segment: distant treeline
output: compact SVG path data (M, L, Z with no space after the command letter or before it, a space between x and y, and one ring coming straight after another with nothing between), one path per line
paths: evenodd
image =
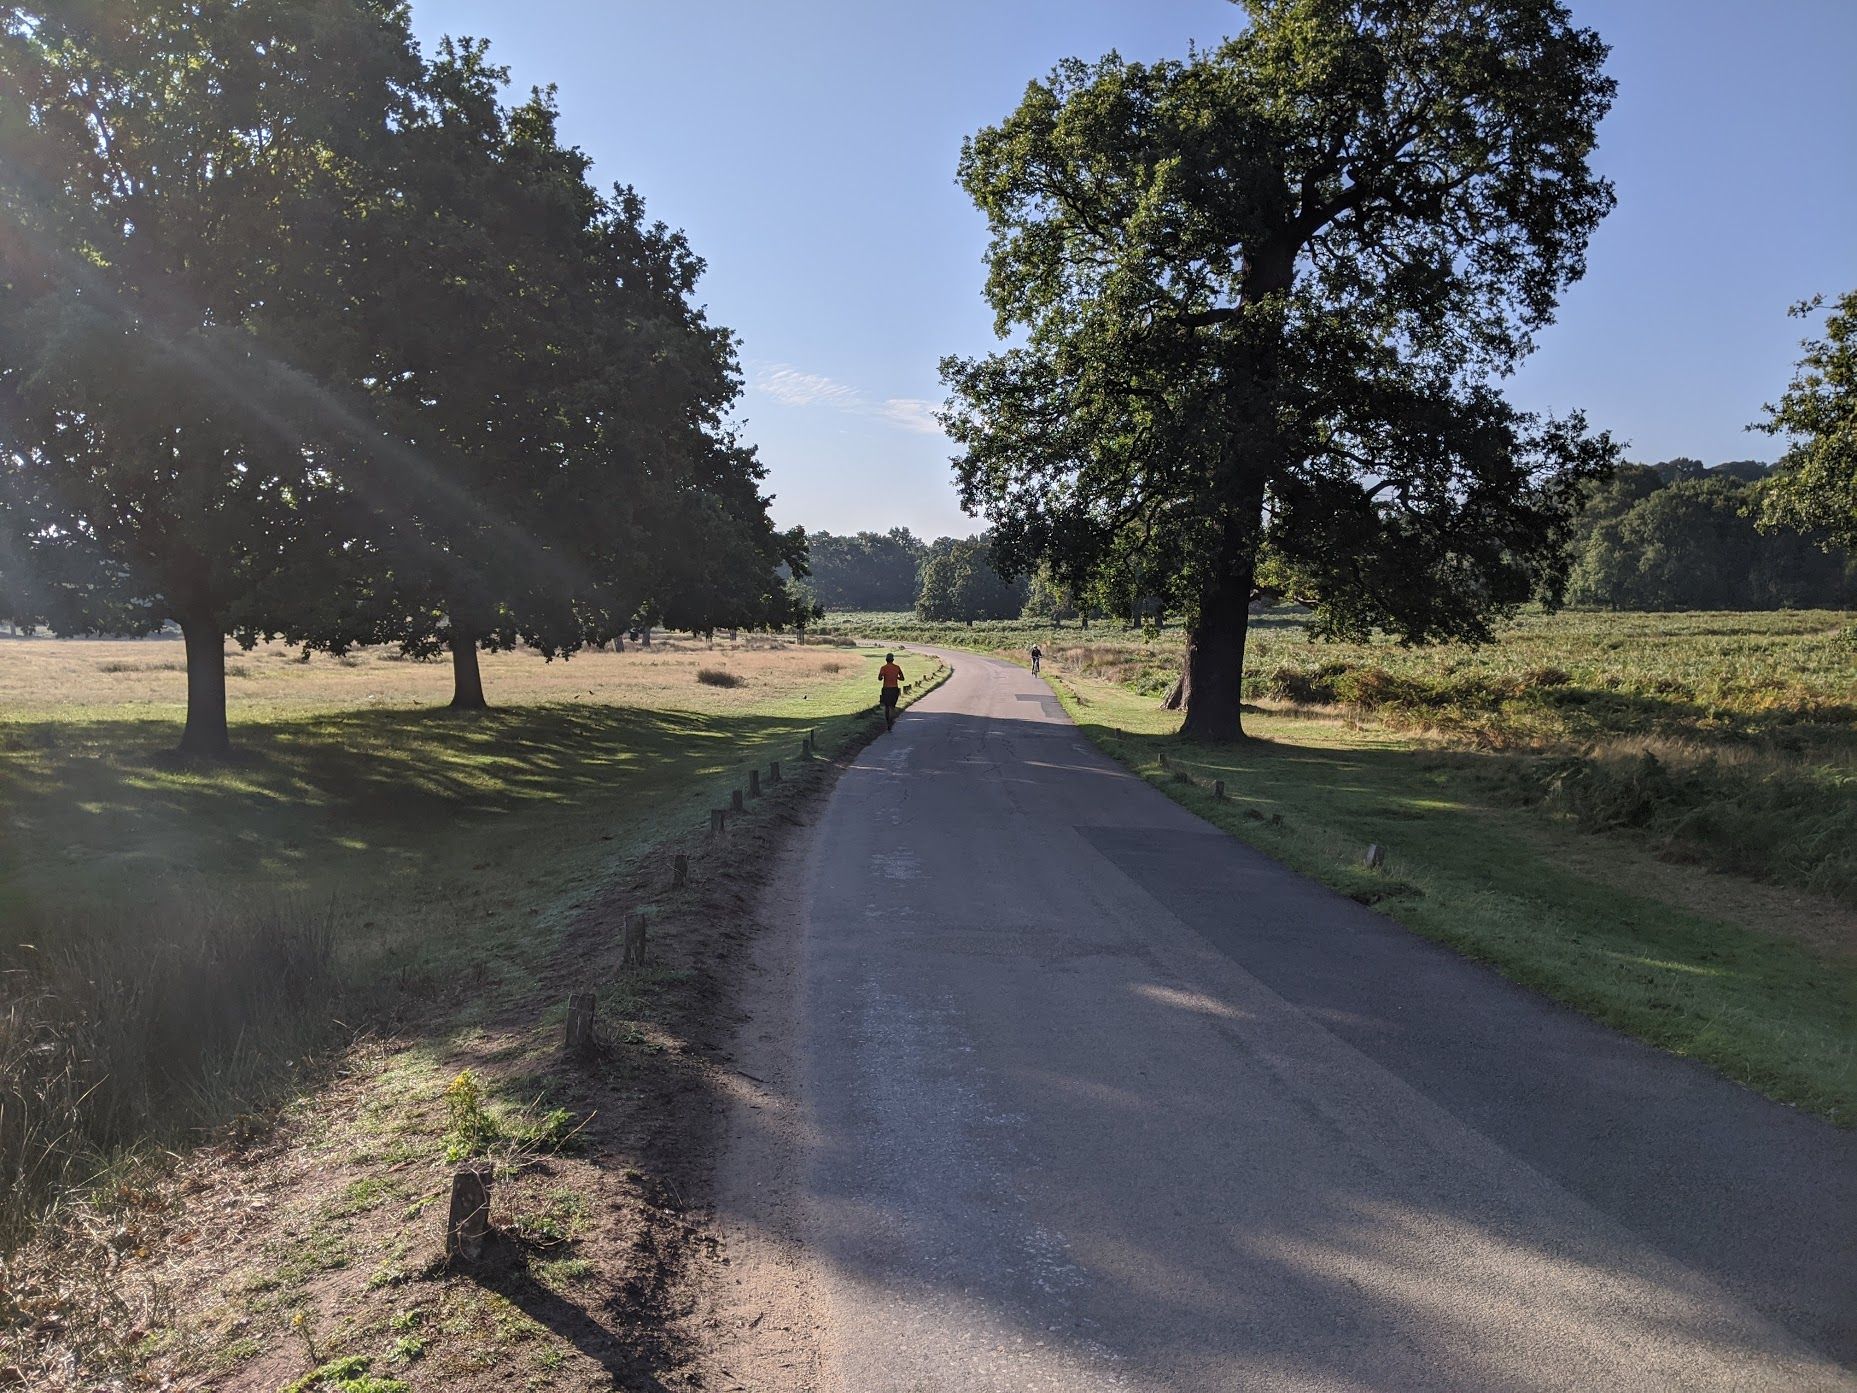
M808 537L810 577L798 585L827 611L916 611L923 619L946 620L1017 618L1026 604L1029 586L1023 580L1006 581L993 566L990 541L983 535L965 539L944 537L925 543L904 527L884 533L862 532L850 536L815 532Z
M1767 610L1787 608L1846 608L1857 604L1857 557L1845 548L1822 549L1814 538L1788 531L1763 533L1756 528L1762 497L1773 475L1773 466L1757 461L1736 461L1709 468L1696 459L1678 458L1652 465L1626 464L1595 487L1575 526L1568 603L1617 610Z
M1842 608L1857 605L1857 556L1795 532L1760 532L1755 521L1774 466L1750 459L1711 467L1688 457L1652 464L1626 464L1592 489L1571 538L1569 604L1619 610ZM1078 603L1046 575L1007 581L995 569L988 535L923 542L906 528L842 535L820 532L809 536L811 576L797 585L827 611L914 611L923 619L953 621L1076 614Z

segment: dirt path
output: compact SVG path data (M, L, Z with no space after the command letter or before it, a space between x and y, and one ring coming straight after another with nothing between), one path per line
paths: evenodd
M1045 687L1017 668L961 654L954 678L854 761L766 903L713 1187L719 1245L699 1318L711 1347L713 1387L853 1393L939 1389L1847 1388L1857 1347L1850 1236L1857 1233L1857 1139L1608 1031L1515 987L1220 835L1086 746Z

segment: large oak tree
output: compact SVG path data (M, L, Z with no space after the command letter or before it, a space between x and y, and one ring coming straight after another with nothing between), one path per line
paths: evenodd
M1555 597L1565 577L1564 538L1581 482L1608 468L1614 450L1578 418L1541 420L1511 408L1494 384L1527 353L1564 287L1582 273L1586 241L1614 200L1588 161L1613 89L1598 36L1574 25L1559 0L1249 0L1250 26L1238 37L1179 62L1069 61L1029 88L1017 111L964 145L959 179L991 223L987 291L1002 336L1019 331L1020 344L985 358L943 363L963 505L991 519L997 555L1018 570L1046 561L1074 582L1135 546L1168 577L1164 597L1188 616L1184 733L1203 739L1236 738L1248 610L1264 553L1314 599L1317 632L1357 635L1381 627L1409 641L1486 638L1492 619L1533 596Z
M211 756L227 749L224 644L228 632L250 641L311 604L344 542L328 506L353 435L319 389L352 333L342 314L355 244L344 235L417 73L403 7L391 0L264 0L208 5L163 0L127 5L48 0L0 7L0 488L13 570L30 569L30 607L59 630L143 631L170 619L185 633L189 706L182 750Z

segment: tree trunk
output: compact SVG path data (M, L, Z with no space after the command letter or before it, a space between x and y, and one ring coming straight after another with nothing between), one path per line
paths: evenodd
M1223 579L1210 587L1200 604L1198 618L1188 634L1186 662L1178 692L1178 703L1187 711L1180 734L1187 739L1215 744L1244 739L1241 710L1243 663L1248 627L1249 607L1255 564L1250 548L1242 548L1239 556L1228 555Z
M448 643L453 657L454 694L449 707L454 710L480 710L487 709L482 683L477 643L474 634L467 630L453 625Z
M207 758L224 758L230 751L226 704L225 637L222 624L216 616L193 616L180 620L185 646L188 697L186 721L179 749L184 755Z

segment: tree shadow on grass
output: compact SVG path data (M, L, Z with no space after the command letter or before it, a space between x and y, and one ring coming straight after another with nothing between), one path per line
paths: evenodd
M359 712L243 726L236 762L204 769L176 762L152 740L145 721L96 722L58 726L55 743L0 753L0 802L8 811L11 869L0 861L0 881L31 866L47 869L127 863L133 870L266 879L292 885L380 872L408 874L448 857L453 837L533 814L620 815L651 797L721 778L751 749L783 741L797 749L810 722L798 718L645 710L632 707L554 704L459 716L421 711Z

